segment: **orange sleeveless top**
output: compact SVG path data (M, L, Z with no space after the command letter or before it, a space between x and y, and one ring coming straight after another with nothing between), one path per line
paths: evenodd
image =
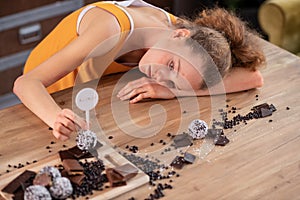
M77 20L81 12L85 7L83 7L75 11L63 19L32 51L29 56L25 64L24 69L24 73L26 73L34 68L49 58L57 52L66 46L78 37L77 30ZM121 32L119 43L125 41L131 28L130 21L128 17L124 11L120 8L112 3L102 2L98 2L90 5L101 8L109 12L115 16L120 26ZM78 68L62 78L47 88L48 92L50 93L74 86L74 84L79 72L80 66ZM129 70L133 67L126 66L115 62L112 62L106 69L102 75L106 75L120 72L124 72ZM92 79L85 75L81 70L80 75L83 76L79 78L84 82ZM174 22L175 21L175 17L170 14L171 21Z

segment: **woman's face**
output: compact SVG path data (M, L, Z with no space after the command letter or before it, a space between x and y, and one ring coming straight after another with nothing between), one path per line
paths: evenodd
M169 39L156 45L148 50L142 58L139 63L139 67L140 71L150 78L155 80L165 86L182 90L197 90L201 87L203 80L198 70L191 64L190 60L195 60L195 56L199 59L199 55L197 56L193 53L191 51L182 40L177 38L175 39ZM201 64L198 60L197 65Z

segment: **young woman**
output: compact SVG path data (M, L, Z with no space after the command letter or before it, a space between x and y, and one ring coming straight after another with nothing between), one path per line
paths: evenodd
M262 78L257 68L264 63L264 57L253 36L242 22L238 18L224 10L219 8L203 11L193 22L175 17L163 10L140 0L130 0L122 2L98 2L84 7L67 16L32 52L28 59L24 68L24 74L15 81L14 92L27 107L53 129L54 137L65 141L78 127L85 128L87 123L69 109L61 109L54 101L49 93L72 86L78 80L84 82L95 78L99 76L129 70L133 66L137 66L146 77L130 82L119 92L118 97L122 100L130 99L131 104L146 98L161 98L168 99L179 96L216 94L222 92L217 90L219 84L224 84L225 92L234 92L262 86ZM130 65L121 65L128 62Z

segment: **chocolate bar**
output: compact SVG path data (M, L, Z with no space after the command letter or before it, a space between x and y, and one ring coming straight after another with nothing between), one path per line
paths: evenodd
M29 181L35 177L36 173L32 171L26 170L25 171L13 180L6 186L2 189L2 192L5 192L10 194L14 194L18 189L20 187L23 185L25 185L25 183Z
M64 159L62 163L65 169L69 175L82 175L84 170L82 166L81 166L77 160L73 159Z

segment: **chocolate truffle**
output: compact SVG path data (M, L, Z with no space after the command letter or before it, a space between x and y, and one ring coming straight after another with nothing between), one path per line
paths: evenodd
M57 199L65 199L71 195L73 191L73 189L71 183L69 179L65 177L61 177L54 179L53 184L50 188L49 190L52 196Z
M28 187L27 187L24 193L24 200L50 200L52 199L50 194L48 190L43 186L39 185L32 185Z
M194 119L196 120L193 120L190 124L188 128L189 131L189 135L194 139L200 139L204 138L207 133L208 127L208 126L205 121L198 119Z
M45 173L50 175L52 179L52 180L56 178L61 177L61 174L58 169L52 166L46 166L44 167L40 170L38 174L42 174Z
M97 137L95 133L89 130L80 130L78 134L76 139L77 143L77 147L82 150L91 150L95 148L97 143Z

